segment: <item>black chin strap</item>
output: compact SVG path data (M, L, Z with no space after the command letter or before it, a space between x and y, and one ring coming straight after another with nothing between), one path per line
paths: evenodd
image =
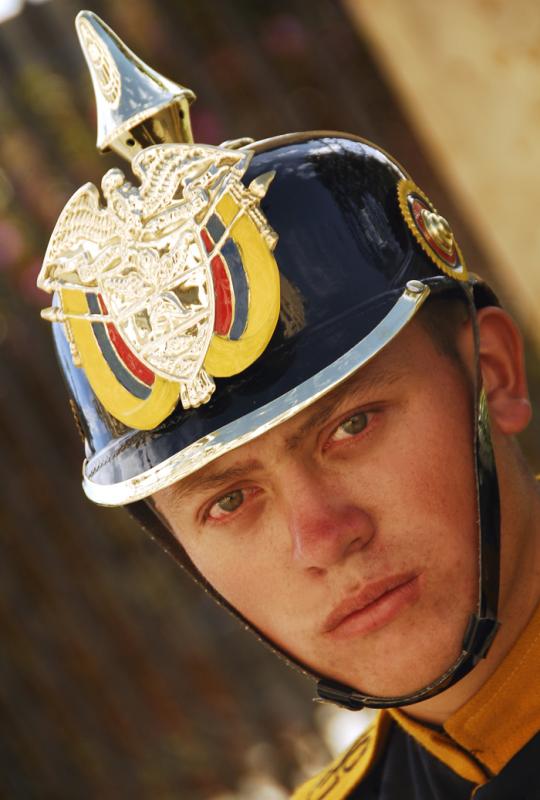
M464 635L461 654L448 670L428 685L411 694L391 697L381 697L363 694L352 688L338 682L322 678L317 685L318 699L336 704L350 710L359 710L364 707L385 708L410 705L432 697L447 689L469 673L480 660L486 656L493 641L499 626L497 616L499 589L500 551L500 514L499 489L490 430L488 407L481 376L479 356L480 344L476 310L471 289L467 286L464 290L467 297L473 330L475 355L474 454L478 523L479 593L476 613L471 615Z

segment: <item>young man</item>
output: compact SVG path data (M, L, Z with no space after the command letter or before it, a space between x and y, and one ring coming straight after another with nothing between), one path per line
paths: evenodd
M369 706L383 708L375 726L322 774L297 791L297 798L478 798L539 797L540 783L535 761L540 754L538 671L540 664L540 493L512 438L527 426L530 414L519 331L486 286L469 271L447 223L399 165L374 145L347 135L311 133L216 148L191 143L187 103L191 93L148 70L95 15L83 11L76 22L99 100L99 145L129 156L140 185L131 185L117 169L102 179L103 203L91 183L81 188L65 206L51 239L38 284L56 296L45 316L54 322L57 348L87 444L83 486L89 498L107 505L126 505L203 585L285 657L316 679L320 698L354 709Z

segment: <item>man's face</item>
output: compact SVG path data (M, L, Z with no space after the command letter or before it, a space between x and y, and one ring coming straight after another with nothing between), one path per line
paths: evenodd
M459 654L464 630L477 596L475 508L470 387L459 365L437 352L421 325L415 322L348 382L284 424L219 459L183 481L158 493L154 498L193 562L211 584L267 637L317 673L344 682L368 694L393 695L411 692L440 675Z

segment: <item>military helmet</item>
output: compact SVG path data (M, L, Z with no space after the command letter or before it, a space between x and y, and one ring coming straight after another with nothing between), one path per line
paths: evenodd
M258 142L241 140L216 147L192 142L188 106L194 94L151 71L92 12L80 12L76 24L98 97L98 145L129 157L136 182L114 168L103 177L102 193L87 183L67 202L53 233L37 284L54 295L52 306L43 313L53 324L56 347L86 448L82 482L88 498L103 505L130 505L138 516L146 515L140 501L290 418L336 387L385 347L407 325L430 296L459 291L472 310L485 300L486 288L469 272L449 225L401 166L380 148L356 136L328 131L280 136ZM475 394L475 447L480 531L480 594L459 659L433 684L405 698L373 698L319 676L319 696L355 709L365 705L403 705L437 693L466 673L487 650L497 629L498 557L498 495L485 400L478 376Z

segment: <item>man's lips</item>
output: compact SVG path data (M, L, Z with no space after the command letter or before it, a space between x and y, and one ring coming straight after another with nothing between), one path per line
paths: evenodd
M381 627L391 621L404 606L411 604L419 595L418 574L411 572L389 576L366 585L359 593L347 598L338 605L327 618L323 626L323 633L340 638L345 638L351 635L362 635Z

